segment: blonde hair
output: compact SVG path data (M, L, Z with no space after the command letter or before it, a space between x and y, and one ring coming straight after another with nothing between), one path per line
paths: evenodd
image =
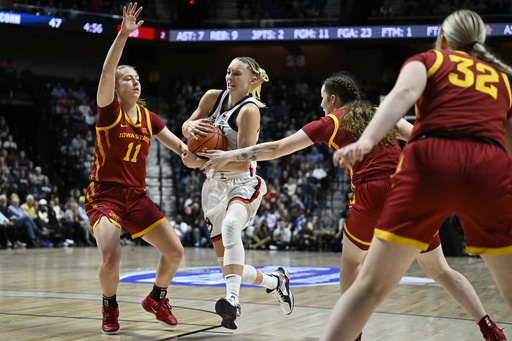
M267 106L262 102L260 97L262 84L269 81L269 78L265 70L261 68L259 64L253 58L249 57L236 57L235 59L247 64L247 69L252 72L252 74L256 76L257 80L251 87L250 92L256 100L258 107L263 108Z
M124 69L129 68L133 69L136 73L137 72L135 68L135 67L128 65L119 65L116 67L115 74L115 79L116 85L120 77L121 71ZM146 107L146 102L143 98L139 98L136 103L140 106L142 107Z
M376 112L377 108L370 104L368 101L357 99L349 103L344 110L344 118L346 129L352 136L354 139L358 140L363 132L366 128ZM394 128L386 134L386 135L378 144L382 149L386 148L390 144L392 145L396 143L399 132Z
M493 55L487 48L484 43L486 38L487 32L485 24L479 15L474 11L462 9L451 13L443 22L436 41L438 47L442 37L444 36L448 45L455 50L460 50L466 52L472 56L490 64L501 71L506 73L512 76L512 68L504 63Z

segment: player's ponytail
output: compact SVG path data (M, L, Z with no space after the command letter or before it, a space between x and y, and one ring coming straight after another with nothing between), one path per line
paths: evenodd
M267 106L261 101L261 87L264 82L268 82L269 78L265 70L261 68L259 64L251 57L237 57L236 59L247 64L249 70L257 77L257 81L251 86L250 92L256 100L257 103L260 108L263 108Z
M344 116L345 126L347 130L352 136L354 139L358 140L376 112L377 108L373 106L367 101L358 99L349 103L344 110ZM390 144L395 144L398 136L401 134L395 129L391 129L386 135L378 144L382 148L384 148Z
M467 52L468 54L492 65L499 70L512 76L512 68L497 58L489 51L485 45L485 41L487 34L486 26L480 16L474 11L462 9L451 13L443 22L437 39L436 46L439 47L441 38L444 37L448 45L453 49Z

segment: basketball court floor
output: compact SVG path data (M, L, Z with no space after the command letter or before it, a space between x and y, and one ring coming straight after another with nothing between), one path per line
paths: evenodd
M179 324L174 330L157 323L153 315L144 311L139 303L151 290L159 254L152 247L124 246L121 267L121 281L118 291L121 331L119 335L107 336L101 334L101 291L97 274L100 253L94 248L72 248L0 250L0 340L212 340L255 340L317 340L339 295L338 272L340 253L247 250L245 261L269 273L279 266L290 268L292 288L295 298L295 309L291 315L284 315L276 301L261 288L244 286L241 291L242 314L237 331L220 327L220 318L214 311L215 300L226 294L213 249L187 248L178 273L169 289L168 296ZM371 318L364 331L363 340L412 340L416 341L483 340L476 323L438 286L427 278L415 262L396 289ZM512 341L512 312L502 300L486 267L480 257L449 258L450 265L463 274L472 282L488 313Z

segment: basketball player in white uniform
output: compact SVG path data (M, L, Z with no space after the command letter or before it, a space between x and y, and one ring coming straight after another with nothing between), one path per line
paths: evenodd
M209 229L215 252L226 282L226 297L218 300L215 306L216 311L222 318L222 326L231 329L237 329L237 319L241 312L239 297L241 283L262 286L279 301L284 314L290 314L294 306L293 296L289 289L289 270L280 267L270 275L264 274L253 267L245 264L245 253L241 234L251 218L255 215L263 197L267 190L265 182L256 173L256 161L243 163L237 162L228 164L213 177L209 172L202 188L202 202L205 219ZM252 146L257 143L260 125L260 108L265 106L259 99L261 84L268 81L268 76L255 60L249 57L237 57L228 66L226 76L227 90L209 90L203 96L197 108L188 120L182 126L183 135L187 138L194 138L211 130L211 125L219 127L226 136L229 150ZM189 168L199 168L206 161L185 150L182 156L183 161Z

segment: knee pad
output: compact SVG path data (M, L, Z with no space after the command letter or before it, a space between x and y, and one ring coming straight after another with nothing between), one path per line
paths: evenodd
M222 224L222 239L224 247L227 248L233 247L235 245L239 242L241 242L241 235L242 227L240 221L234 216L229 215L225 217L225 218Z

